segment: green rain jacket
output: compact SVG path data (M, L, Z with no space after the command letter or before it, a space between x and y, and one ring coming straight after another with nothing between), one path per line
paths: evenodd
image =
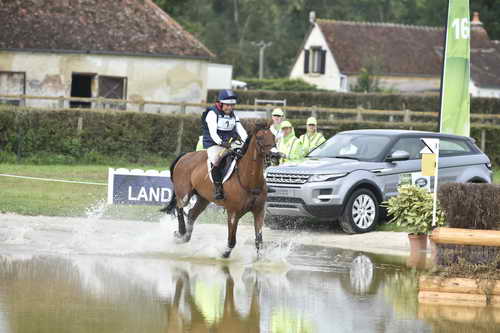
M305 134L301 135L299 140L300 140L303 147L304 153L304 155L306 155L311 151L322 143L326 141L326 140L322 133L318 132L314 133L316 134L311 135Z
M286 157L281 159L279 163L283 163L288 161L299 160L303 158L305 154L301 143L299 139L295 136L295 132L292 126L292 130L288 136L283 136L279 142L278 147L278 151L286 155Z
M200 136L198 142L197 141L196 151L198 151L205 150L203 146L203 136Z

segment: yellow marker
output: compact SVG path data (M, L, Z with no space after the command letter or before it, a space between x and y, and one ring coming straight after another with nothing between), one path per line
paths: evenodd
M422 156L421 164L422 174L424 176L433 176L435 175L436 161L436 154L432 154L424 153Z

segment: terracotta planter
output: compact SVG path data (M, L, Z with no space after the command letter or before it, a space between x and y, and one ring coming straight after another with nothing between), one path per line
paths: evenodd
M408 234L408 236L410 247L410 252L413 253L425 252L427 249L427 242L428 236L425 234Z
M408 234L408 236L410 247L410 255L407 259L406 263L408 267L418 268L421 269L425 268L426 262L427 239L427 235L423 234L424 235L416 234Z

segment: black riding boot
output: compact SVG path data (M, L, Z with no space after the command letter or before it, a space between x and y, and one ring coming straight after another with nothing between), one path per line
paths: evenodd
M215 200L224 200L224 195L223 191L222 178L221 172L219 168L214 166L212 169L212 176L214 183L214 196Z

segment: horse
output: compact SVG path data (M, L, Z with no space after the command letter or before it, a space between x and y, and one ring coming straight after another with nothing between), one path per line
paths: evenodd
M222 255L223 258L228 258L236 244L236 233L240 218L248 212L252 213L254 218L255 246L259 257L262 246L262 230L265 212L265 205L267 197L267 188L264 176L264 171L269 153L275 145L275 139L268 127L256 125L254 133L248 137L242 148L234 171L229 179L224 182L223 187L225 196L225 200L214 200L213 196L214 186L208 176L209 172L206 151L189 152L179 155L172 163L170 167L171 180L173 184L173 194L171 200L162 211L177 216L178 224L178 230L174 232L175 239L181 243L190 242L194 224L199 215L203 212L210 202L214 202L218 205L223 206L227 212L227 222L228 232L227 245ZM187 226L184 219L184 207L188 205L193 194L198 199L187 215Z

